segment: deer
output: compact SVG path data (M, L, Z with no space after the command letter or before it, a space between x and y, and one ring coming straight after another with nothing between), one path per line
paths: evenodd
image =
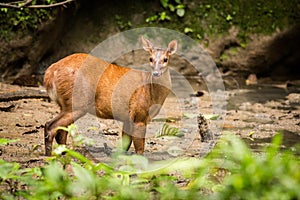
M67 132L60 129L57 127L66 127L88 113L92 114L103 119L113 119L123 122L122 133L122 143L121 147L124 151L128 151L132 143L133 143L136 154L143 154L145 147L145 138L147 125L159 112L165 100L171 91L171 79L170 72L168 67L170 56L176 52L177 48L177 41L173 40L169 43L167 49L159 48L154 47L150 41L142 36L141 39L143 45L143 49L149 53L149 62L151 70L149 71L138 70L113 64L91 55L83 53L76 53L63 58L55 63L49 66L44 75L44 86L51 100L56 102L60 108L60 112L55 118L45 123L44 130L45 156L52 156L52 145L54 138L58 144L66 144L67 140Z

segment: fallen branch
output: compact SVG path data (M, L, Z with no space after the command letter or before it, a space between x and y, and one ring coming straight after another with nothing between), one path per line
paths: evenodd
M31 8L35 9L48 8L60 6L64 5L73 1L76 1L74 0L68 0L61 2L56 3L47 5L30 5L32 2L32 0L24 0L26 1L21 1L24 3L19 2L5 3L0 3L0 7L7 8L21 9L24 8ZM14 5L13 3L18 3L18 5Z
M46 91L35 90L31 89L27 89L27 90L16 91L14 92L0 93L0 102L17 101L15 100L26 99L45 99L49 100L50 99Z

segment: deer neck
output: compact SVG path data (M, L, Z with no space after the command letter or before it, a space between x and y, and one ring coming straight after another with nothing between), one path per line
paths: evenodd
M162 104L168 95L171 90L171 79L169 69L168 69L159 77L153 77L150 72L149 74L150 78L149 77L150 81L148 84L149 86L149 90L152 102L158 104Z

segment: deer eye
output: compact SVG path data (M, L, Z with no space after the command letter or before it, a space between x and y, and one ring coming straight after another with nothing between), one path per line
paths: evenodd
M148 59L150 60L148 61L153 62L153 58L152 57Z
M168 58L164 58L163 61L166 63L168 60Z

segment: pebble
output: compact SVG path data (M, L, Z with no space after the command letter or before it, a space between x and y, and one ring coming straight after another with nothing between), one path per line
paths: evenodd
M288 99L289 103L296 104L300 104L300 94L298 93L292 93L287 96L285 97Z
M252 104L249 102L243 102L239 108L239 110L246 111L248 111L252 109Z

